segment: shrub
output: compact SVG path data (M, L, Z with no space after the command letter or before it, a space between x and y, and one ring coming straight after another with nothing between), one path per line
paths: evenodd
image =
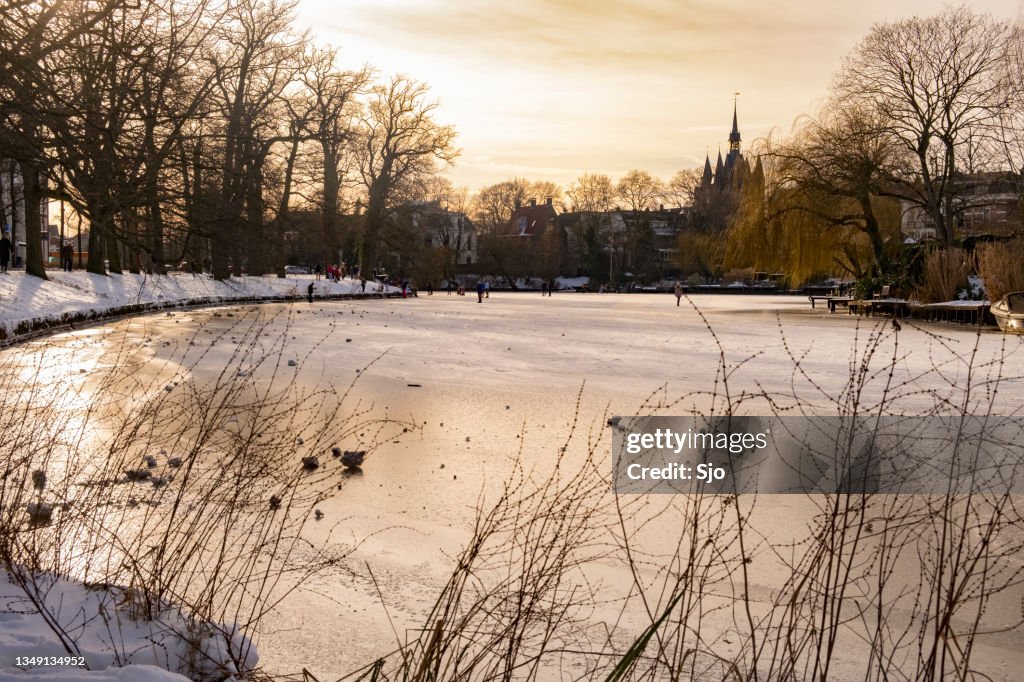
M931 303L955 300L959 291L968 287L967 277L971 269L970 256L965 250L957 248L931 250L925 257L922 280L916 294L923 302Z
M1024 290L1024 237L1007 242L982 244L977 247L976 252L978 271L982 278L990 301L997 301L1007 293Z

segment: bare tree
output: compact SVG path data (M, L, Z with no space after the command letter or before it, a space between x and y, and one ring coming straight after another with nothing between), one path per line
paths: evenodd
M454 147L455 129L438 123L433 119L437 104L427 100L427 85L398 74L387 83L374 88L364 116L362 136L358 146L359 169L368 194L362 261L363 269L377 267L381 239L384 235L388 213L403 188L418 178L433 173L437 162L452 163L460 151Z
M990 124L1005 102L1005 92L1000 86L999 76L1010 42L1011 31L1007 23L962 7L948 8L933 17L917 17L876 25L845 61L835 85L840 98L854 106L865 106L879 116L895 139L904 146L913 162L903 173L892 176L901 197L923 209L934 224L938 237L946 246L954 241L953 182L960 149L970 137Z
M473 199L474 218L485 232L493 232L507 226L512 216L513 212L529 198L529 182L521 178L514 179L492 184L481 189Z
M303 51L306 37L291 34L291 23L296 3L292 0L245 0L232 7L230 19L221 32L218 49L213 58L218 75L218 102L224 119L223 150L218 216L214 233L210 235L212 269L215 279L226 279L230 274L230 266L240 273L243 254L240 226L247 211L252 223L258 214L262 223L261 207L253 204L253 187L260 179L261 164L269 152L265 139L258 142L253 139L255 121L280 100L285 88L295 75L295 57Z
M1000 110L998 119L982 142L983 146L987 147L1003 167L1008 167L1017 178L1024 178L1024 117L1024 27L1014 26L1007 53L1003 62L1001 84L1006 100L1006 106ZM1018 192L1024 195L1024 181L1018 179Z
M38 2L14 0L0 6L0 149L0 154L16 160L23 179L23 203L25 210L26 272L45 279L40 236L41 227L39 207L46 199L46 174L50 167L48 150L50 146L46 120L51 108L49 98L53 72L48 68L55 56L81 42L102 33L101 25L115 13L124 9L124 0L108 0L92 3L45 0ZM12 182L12 208L16 214ZM9 167L13 180L14 165Z
M616 183L616 194L631 210L636 211L648 210L656 207L659 201L664 194L664 185L660 180L652 176L646 171L636 169L628 172Z
M616 192L614 184L609 176L597 173L584 173L566 190L574 211L589 212L603 212L611 210L615 205Z
M360 109L356 97L365 90L372 72L367 66L357 71L338 71L335 66L337 52L332 49L316 50L311 56L309 69L301 77L313 100L313 133L322 155L322 214L325 243L336 242L338 238L339 220L339 203L343 180L350 171L352 143L357 129L357 119Z
M777 160L774 182L778 190L789 194L790 200L777 207L780 212L797 211L810 213L830 226L855 227L869 238L876 273L885 272L887 262L883 230L876 205L882 195L888 193L890 178L898 172L904 151L887 132L876 112L859 107L851 107L833 104L819 120L809 119L789 143L766 152Z
M702 169L683 169L676 172L666 185L665 192L665 197L681 207L693 205L696 191L702 180Z
M557 184L547 181L532 181L519 177L486 186L480 190L472 201L475 220L487 233L502 229L507 226L515 210L531 201L544 201L550 198L553 204L561 201L562 191Z

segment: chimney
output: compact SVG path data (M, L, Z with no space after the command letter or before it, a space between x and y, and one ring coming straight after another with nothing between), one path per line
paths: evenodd
M521 207L521 203L520 199L516 198L514 202L514 206L516 210L520 209Z
M546 200L546 204L548 207L552 207L553 203L553 198L551 197L547 197Z
M536 200L535 198L531 198L529 201L530 206L532 207L536 207Z
M659 211L664 211L665 207L664 208L664 204L659 204Z

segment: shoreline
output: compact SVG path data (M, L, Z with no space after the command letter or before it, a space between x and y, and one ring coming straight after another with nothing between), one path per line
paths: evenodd
M247 277L218 281L206 276L169 274L165 275L97 275L78 271L71 273L52 273L47 281L19 273L11 281L16 287L2 287L8 280L0 280L0 295L5 299L0 307L0 349L65 332L137 316L176 310L190 310L227 305L303 302L307 297L303 290L308 282L314 282L324 289L314 295L314 301L401 298L401 292L391 286L379 291L361 292L359 283L352 280L333 282L324 279ZM57 293L68 293L67 289L74 290L74 300L59 302L48 311L46 305L38 308L42 314L23 316L18 314L19 305L28 308L32 305L24 298L45 297L52 303ZM114 291L100 292L101 284ZM35 289L24 295L22 288Z

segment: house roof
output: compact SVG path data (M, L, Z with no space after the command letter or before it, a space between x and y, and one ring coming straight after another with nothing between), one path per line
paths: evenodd
M515 236L535 236L543 233L549 224L554 224L558 216L552 205L545 204L521 206L514 211L510 219L508 227L508 234Z

